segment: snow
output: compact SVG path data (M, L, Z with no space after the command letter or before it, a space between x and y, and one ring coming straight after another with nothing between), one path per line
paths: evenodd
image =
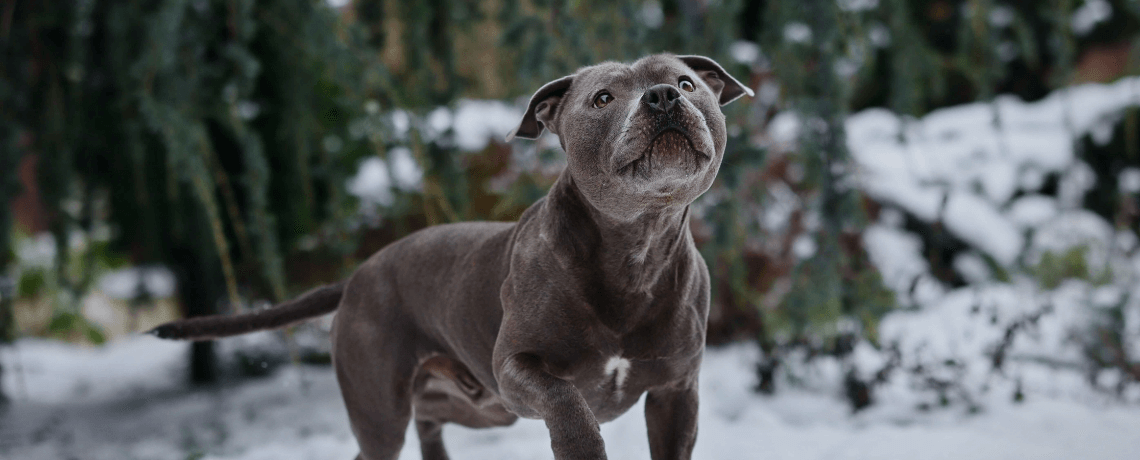
M1077 35L1086 35L1092 31L1096 25L1111 18L1113 11L1112 5L1106 0L1085 0L1082 5L1075 10L1072 14L1071 23L1073 30Z
M761 51L759 46L754 42L742 40L738 40L733 42L730 46L729 53L736 62L744 64L755 64L761 57Z
M1133 167L1126 167L1121 170L1118 179L1118 186L1121 193L1135 193L1140 192L1140 169Z
M173 295L176 283L174 275L168 268L157 267L133 267L116 270L103 274L98 281L99 290L110 297L122 300L134 299L139 293L140 286L151 298L165 298Z
M1015 288L1006 284L983 289L964 288L949 292L938 301L925 306L919 312L902 312L888 316L880 325L880 333L886 341L899 343L905 351L914 350L913 359L953 357L966 361L978 356L985 356L986 348L997 340L1002 332L999 328L988 327L987 323L995 320L1000 322L1027 312L1029 302L1021 302ZM933 363L939 360L927 359Z
M803 260L811 258L817 252L817 245L814 239L809 235L805 234L797 237L793 243L792 247L793 253L798 259Z
M349 179L346 184L348 192L362 200L365 204L380 205L386 206L393 203L393 195L391 189L391 178L388 172L388 167L384 160L378 157L368 157L361 162L356 175Z
M1079 208L1086 192L1095 185L1096 175L1088 165L1080 161L1075 161L1064 173L1059 184L1058 197L1058 201L1062 208L1068 209Z
M888 223L895 220L894 214L888 211L881 218L882 223L872 224L865 229L863 235L864 246L872 262L879 271L885 286L894 291L901 305L909 305L915 302L925 304L941 297L944 293L944 288L929 272L929 265L921 253L922 249L921 241L917 236L897 228L900 223Z
M868 33L868 37L872 45L878 48L885 48L891 44L891 37L890 30L884 25L878 23L871 26Z
M1009 7L1001 5L992 6L989 17L990 24L997 28L1003 28L1011 26L1016 17L1014 10Z
M648 27L652 29L658 28L663 24L665 17L660 2L653 0L643 2L642 7L637 14L638 18Z
M392 111L391 116L391 121L392 127L397 136L406 136L407 131L411 128L411 115L405 110L398 110L400 109Z
M973 252L969 252L957 255L953 261L953 266L956 271L961 274L968 283L975 284L981 284L987 282L993 278L993 274L988 265L982 257Z
M461 151L470 152L482 150L493 140L499 141L519 123L524 111L522 105L512 105L500 101L463 99L457 102L454 108L440 107L432 110L421 118L405 110L393 110L387 116L394 139L405 143L409 138L408 134L413 127L418 128L424 142L454 143ZM393 188L406 191L422 189L423 171L407 145L398 145L388 151L386 160L376 156L366 158L360 162L356 174L346 182L347 191L361 200L364 210L376 206L390 206L395 200ZM380 109L373 101L369 102L376 106L369 109L371 113Z
M1125 108L1137 106L1140 79L1132 77L1109 84L1089 84L1059 90L1031 104L1006 95L991 101L941 109L920 118L903 117L879 108L854 114L846 121L847 143L854 164L857 188L886 206L878 220L863 231L864 246L887 286L896 293L901 308L885 316L878 326L879 343L899 350L900 368L874 391L877 400L871 410L898 419L913 419L914 406L971 408L983 411L982 420L1007 409L1014 394L1036 395L1116 409L1140 403L1140 385L1128 384L1119 369L1092 369L1086 353L1100 342L1094 329L1113 314L1129 357L1140 350L1140 258L1136 234L1082 207L1085 195L1098 181L1097 173L1078 158L1077 142L1086 136L1099 145L1109 142ZM953 289L933 277L919 236L903 228L903 213L929 223L941 223L943 229L970 246L951 261L954 269L968 285ZM822 364L801 363L788 371L821 384L837 385L842 369L848 368L864 375L873 370L853 359ZM1123 193L1140 191L1140 172L1126 167L1117 179ZM786 114L780 133L799 132L798 117ZM1020 447L1009 458L1049 458ZM1049 177L1059 178L1055 197L1043 189ZM985 453L964 453L956 449L948 458L987 457ZM1038 266L1050 252L1054 266ZM1092 451L1073 455L1084 458L1096 457ZM1089 414L1091 425L1106 423ZM1057 452L1055 445L1042 450Z
M812 38L812 32L809 26L800 22L788 22L783 29L783 36L786 41L792 43L809 43Z
M389 151L388 158L391 164L392 176L397 187L404 190L418 190L422 184L422 179L423 173L413 157L411 150L405 147L396 147Z
M929 269L926 261L921 255L921 242L917 236L888 225L874 224L865 229L863 235L863 241L872 262L878 269L886 285L896 292L905 292L913 279Z
M149 339L137 339L111 343L105 347L89 348L44 339L26 338L13 347L0 348L0 356L6 364L2 382L5 394L15 397L19 403L54 404L83 404L121 399L141 392L163 390L175 387L182 381L180 362L189 348L187 343Z
M474 100L462 100L458 104L454 118L454 126L457 145L465 151L477 151L483 149L491 139L498 141L502 140L504 136L517 126L523 116L524 110L523 106L508 105L498 101Z
M1011 203L1009 210L1009 215L1012 221L1017 225L1023 228L1035 228L1045 223L1057 215L1058 211L1057 201L1050 197L1041 195L1028 195L1018 199Z
M800 135L800 127L801 123L798 116L793 111L786 111L776 114L769 123L769 133L773 141L778 144L787 145L791 145Z
M394 200L393 189L405 190L418 190L422 185L423 172L413 157L410 149L401 146L391 149L388 153L387 160L376 156L369 157L362 160L356 174L347 180L346 187L349 193L359 198L366 207L375 205L388 206L392 204Z
M17 241L16 250L16 254L22 266L30 267L49 268L53 266L57 253L57 249L54 237L50 232L42 232L25 239ZM75 234L70 235L69 247L73 248L83 243L81 235Z
M852 12L865 11L874 9L878 7L879 0L837 0L837 4L842 10Z
M918 119L904 118L884 109L869 109L850 116L846 122L847 144L856 167L859 188L877 200L898 207L927 222L942 221L953 234L1007 266L1015 262L1024 245L1022 230L1050 217L1054 209L1078 209L1082 195L1095 184L1096 176L1089 167L1075 158L1074 142L1083 136L1111 130L1125 108L1140 103L1140 78L1132 77L1109 84L1087 84L1057 91L1037 102L1025 102L1010 96L1000 96L991 103L976 103L940 109ZM1053 204L1019 198L1017 203L1011 203L1019 192L1034 194L1043 186L1045 174L1061 175L1059 197ZM800 122L794 114L780 115L768 130L773 137L788 142L798 136ZM1123 188L1140 182L1136 173L1125 171L1121 176Z
M942 218L948 229L959 237L991 255L1002 264L1009 265L1015 261L1024 243L1020 231L988 201L974 194L963 192L956 192L949 196Z
M311 459L352 458L357 451L330 367L286 366L267 378L192 390L181 386L187 345L143 336L95 350L39 340L21 340L4 355L19 354L26 368L5 372L4 388L16 400L0 417L0 457L31 460L67 458L102 459L184 459L199 451L212 460ZM915 412L906 398L894 398L889 390L872 409L853 415L833 389L784 388L775 396L761 396L752 390L756 380L750 371L759 351L747 344L707 350L701 376L700 432L694 459L962 459L1131 459L1140 448L1140 412L1134 407L1107 407L1073 399L1030 392L1025 403L995 403L977 415L951 411ZM443 436L455 459L551 459L547 429L541 421L521 420L511 427L479 430L447 425ZM649 459L642 402L602 429L610 459ZM409 429L401 459L420 459L414 431ZM881 363L875 350L863 344L854 353L865 366ZM950 295L947 310L970 304L969 295Z
M481 150L492 140L500 140L518 124L525 110L525 101L521 104L510 104L495 100L460 99L453 107L438 107L429 112L421 119L409 112L401 109L393 110L390 115L391 127L397 139L406 140L409 130L414 127L420 130L424 141L443 141L446 133L451 132L454 136L454 141L459 149L468 152Z

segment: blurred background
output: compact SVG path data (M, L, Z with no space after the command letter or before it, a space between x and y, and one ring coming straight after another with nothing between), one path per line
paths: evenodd
M697 458L1135 458L1140 442L1140 0L529 0L285 0L5 1L0 8L0 458L351 458L356 451L328 363L328 318L295 329L194 345L158 341L139 333L171 319L258 309L348 275L358 263L385 245L424 226L468 220L514 220L552 184L566 162L555 136L504 143L534 89L583 65L662 52L709 55L757 93L725 107L730 135L720 175L711 190L693 204L692 231L714 281ZM507 430L447 431L456 458L551 458L544 426L523 422ZM605 430L611 457L649 458L640 408ZM413 435L403 458L419 458Z

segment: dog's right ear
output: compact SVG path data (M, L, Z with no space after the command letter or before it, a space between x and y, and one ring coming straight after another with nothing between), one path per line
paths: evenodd
M709 86L718 96L720 105L723 106L746 94L751 98L755 95L752 89L740 82L730 75L714 60L704 56L691 55L677 57L702 77Z
M555 115L562 97L571 85L574 75L569 75L543 85L531 98L526 112L518 127L511 131L506 137L507 143L516 137L527 139L537 139L542 132L544 128L549 129L554 133L551 122Z

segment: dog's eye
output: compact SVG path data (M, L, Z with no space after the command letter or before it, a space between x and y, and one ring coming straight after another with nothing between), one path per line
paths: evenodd
M606 106L613 98L609 93L601 93L594 99L593 106L596 108L602 108Z
M682 77L679 81L679 87L684 90L690 92L695 91L695 87L691 81L686 77Z

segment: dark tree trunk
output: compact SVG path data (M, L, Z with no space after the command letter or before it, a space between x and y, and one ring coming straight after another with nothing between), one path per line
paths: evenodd
M217 303L222 295L222 281L214 258L208 256L212 251L203 251L185 247L178 247L172 254L172 263L178 282L180 299L187 317L214 315L218 313ZM218 380L217 358L213 341L193 342L190 358L190 382L196 384L208 384Z

